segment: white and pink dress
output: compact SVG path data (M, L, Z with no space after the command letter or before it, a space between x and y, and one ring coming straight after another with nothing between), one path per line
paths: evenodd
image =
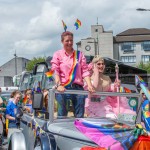
M117 97L115 96L105 96L107 97L102 96L98 99L101 101L92 101L91 95L89 93L88 97L85 102L85 112L88 117L104 117L113 118L113 119L117 118L118 113L133 114L134 116L135 112L132 110L131 109L129 105L128 106L128 101L126 97L120 97L120 101L119 104L120 108L118 109L117 101ZM113 92L114 90L114 84L111 84L111 80L108 76L104 75L101 76L99 86L97 89L99 89L98 92ZM119 109L119 113L118 111Z

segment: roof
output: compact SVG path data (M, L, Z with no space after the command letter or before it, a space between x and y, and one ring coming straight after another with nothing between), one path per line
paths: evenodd
M145 28L131 28L133 29L129 29L122 32L118 34L114 37L114 42L137 42L146 41L150 41L150 30Z
M146 41L150 41L150 35L148 36L144 35L142 36L118 36L114 37L114 42L137 42Z
M127 30L126 30L116 35L117 36L129 36L142 35L150 35L150 30L146 28L132 28Z

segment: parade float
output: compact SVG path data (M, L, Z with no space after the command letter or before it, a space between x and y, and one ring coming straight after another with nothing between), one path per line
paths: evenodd
M48 111L43 113L44 114L40 116L36 114L42 113L42 108L43 100L42 93L38 92L34 92L33 101L32 106L35 114L32 114L25 112L19 121L20 121L20 132L15 133L10 137L9 142L9 149L15 150L20 149L20 145L21 144L25 150L35 149L50 150L94 150L129 150L127 149L135 150L139 150L144 149L148 150L150 143L148 133L145 128L142 122L141 117L142 107L141 109L142 101L142 95L129 85L127 87L122 85L118 92L99 92L92 94L100 97L102 101L108 97L116 97L115 105L114 109L116 114L116 118L111 118L111 115L107 117L102 117L98 116L92 117L88 117L85 112L84 118L75 118L71 109L70 110L67 117L59 119L57 117L57 110L55 107L55 96L56 90L52 88L54 84L53 78L49 79L51 75L47 73L49 69L48 65L45 62L36 66L33 72L34 79L30 85L36 85L40 82L41 88L49 87L49 94L48 107L49 105ZM89 91L75 91L66 91L65 94L81 94L87 96ZM148 92L147 88L139 77L137 76L136 80L139 85L143 88L143 91ZM19 144L16 144L18 140L19 137ZM116 70L116 77L118 72ZM124 98L125 102L121 100ZM126 105L124 108L124 103ZM38 87L34 90L38 89Z

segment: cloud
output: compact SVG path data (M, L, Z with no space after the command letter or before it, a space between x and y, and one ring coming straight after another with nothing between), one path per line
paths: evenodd
M136 11L136 8L145 8L149 9L148 6L150 6L150 1L144 0L143 1L139 0L112 0L91 0L93 1L85 0L77 0L73 1L67 0L59 1L61 0L25 0L27 1L19 0L0 0L0 21L1 19L0 28L0 56L1 54L0 65L1 65L13 57L15 50L16 50L18 56L24 57L30 59L33 57L46 55L47 56L52 55L56 50L61 48L60 35L64 30L62 24L62 19L67 25L69 30L73 32L75 36L74 37L75 43L81 40L81 39L86 38L91 36L91 25L97 24L97 17L98 19L98 24L103 25L105 31L112 30L114 35L115 35L129 28L149 28L149 22L150 12L140 12ZM77 18L82 22L82 26L77 30L75 29L74 24ZM74 47L76 48L76 46L74 43ZM8 52L7 54L4 52Z

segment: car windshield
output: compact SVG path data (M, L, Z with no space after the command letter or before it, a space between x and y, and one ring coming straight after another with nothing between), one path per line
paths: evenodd
M45 118L46 114L47 111L49 117L45 119L49 119L51 121L67 119L79 118L76 113L78 113L78 111L74 109L80 109L78 108L74 108L74 105L75 101L72 101L73 96L67 96L71 94L81 96L83 96L85 100L85 104L79 106L83 107L84 106L83 110L84 112L83 118L89 119L93 118L97 119L104 118L111 119L121 123L124 123L134 125L136 123L141 121L140 111L141 99L140 94L136 93L124 93L104 92L98 92L92 95L90 95L90 100L88 99L89 95L88 91L70 90L66 91L64 94L66 95L65 99L66 103L61 106L60 103L57 102L55 98L57 94L60 94L58 92L51 89L49 93L49 100L47 100L48 104L46 104L46 101L43 101L43 110L45 109L44 115L41 115L38 117ZM60 112L63 108L64 106L67 110L64 114L66 115L60 115ZM39 111L42 112L42 110ZM44 107L46 106L47 108Z
M10 98L11 94L11 91L7 92L3 92L1 93L1 97L3 97L7 100L5 101L8 102Z

